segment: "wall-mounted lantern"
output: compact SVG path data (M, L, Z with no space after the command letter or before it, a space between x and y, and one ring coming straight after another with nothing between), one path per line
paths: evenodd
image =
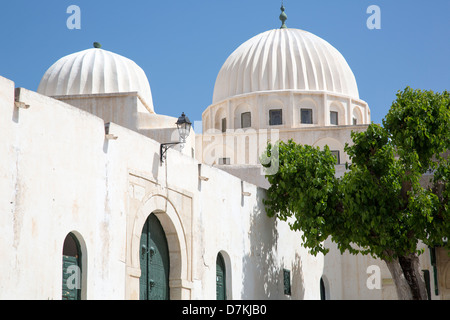
M181 141L175 142L164 143L160 145L160 159L162 163L163 163L166 158L167 154L166 153L169 148L175 145L181 144L185 144L186 140L190 133L191 127L192 124L187 116L183 113L178 119L176 123L179 134L180 140Z

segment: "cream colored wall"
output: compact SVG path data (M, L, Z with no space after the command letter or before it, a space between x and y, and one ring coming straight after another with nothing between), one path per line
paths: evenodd
M101 297L106 299L123 296L125 287L117 285L116 276L125 273L124 264L120 260L124 232L120 227L124 221L120 211L123 207L117 206L117 196L114 192L114 185L108 180L111 168L107 158L104 125L102 120L76 108L21 88L16 98L28 105L30 109L18 109L13 106L14 93L10 88L12 83L6 87L8 99L0 104L3 125L0 145L6 146L7 151L0 175L8 179L8 184L0 189L0 194L8 199L6 208L2 208L0 217L2 229L0 274L2 287L0 294L2 299L61 299L62 246L66 236L71 230L81 235L80 242L86 248L83 267L88 277L83 279L84 287L83 298ZM5 96L5 85L0 89Z

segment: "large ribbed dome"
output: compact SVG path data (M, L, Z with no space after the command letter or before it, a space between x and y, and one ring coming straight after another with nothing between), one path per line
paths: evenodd
M358 89L354 75L343 56L332 46L324 40L308 32L299 29L283 28L281 29L269 30L254 37L244 43L233 52L225 62L218 75L214 89L213 104L233 96L255 92L277 90L292 90L325 91L345 95L359 100Z
M46 72L41 80L38 90L39 93L50 96L88 94L130 92L138 92L139 96L143 102L150 111L154 111L151 91L149 83L144 71L134 62L127 58L109 51L98 48L92 48L63 57L51 66Z

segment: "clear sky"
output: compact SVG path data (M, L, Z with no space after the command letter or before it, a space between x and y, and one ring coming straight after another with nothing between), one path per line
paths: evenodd
M0 8L0 75L14 81L17 87L23 87L35 91L45 71L60 58L71 53L91 48L94 41L101 42L102 48L133 59L146 73L150 83L156 113L178 117L184 111L192 121L200 121L202 112L211 104L216 77L227 57L242 43L261 32L280 27L279 15L281 0L177 0L168 1L140 0L119 1L109 0L39 0L2 1ZM313 33L329 42L343 54L355 75L361 98L370 104L373 122L381 123L398 91L408 86L437 91L450 90L450 0L283 0L288 18L287 27L302 29ZM370 30L366 23L371 15L366 12L369 5L377 5L381 11L381 29ZM69 5L78 5L81 11L80 29L68 29L66 23L71 14L66 12Z

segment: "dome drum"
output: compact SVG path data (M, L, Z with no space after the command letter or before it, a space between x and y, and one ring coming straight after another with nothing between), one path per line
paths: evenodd
M228 129L235 130L248 128L259 129L282 129L349 125L370 124L370 112L367 103L359 99L355 99L337 94L318 92L286 90L287 91L258 92L232 97L210 106L203 112L203 132L224 132ZM281 110L281 124L269 122L271 110ZM333 112L337 112L332 116L337 117L337 122L331 119ZM248 123L245 119L250 119L250 127Z

